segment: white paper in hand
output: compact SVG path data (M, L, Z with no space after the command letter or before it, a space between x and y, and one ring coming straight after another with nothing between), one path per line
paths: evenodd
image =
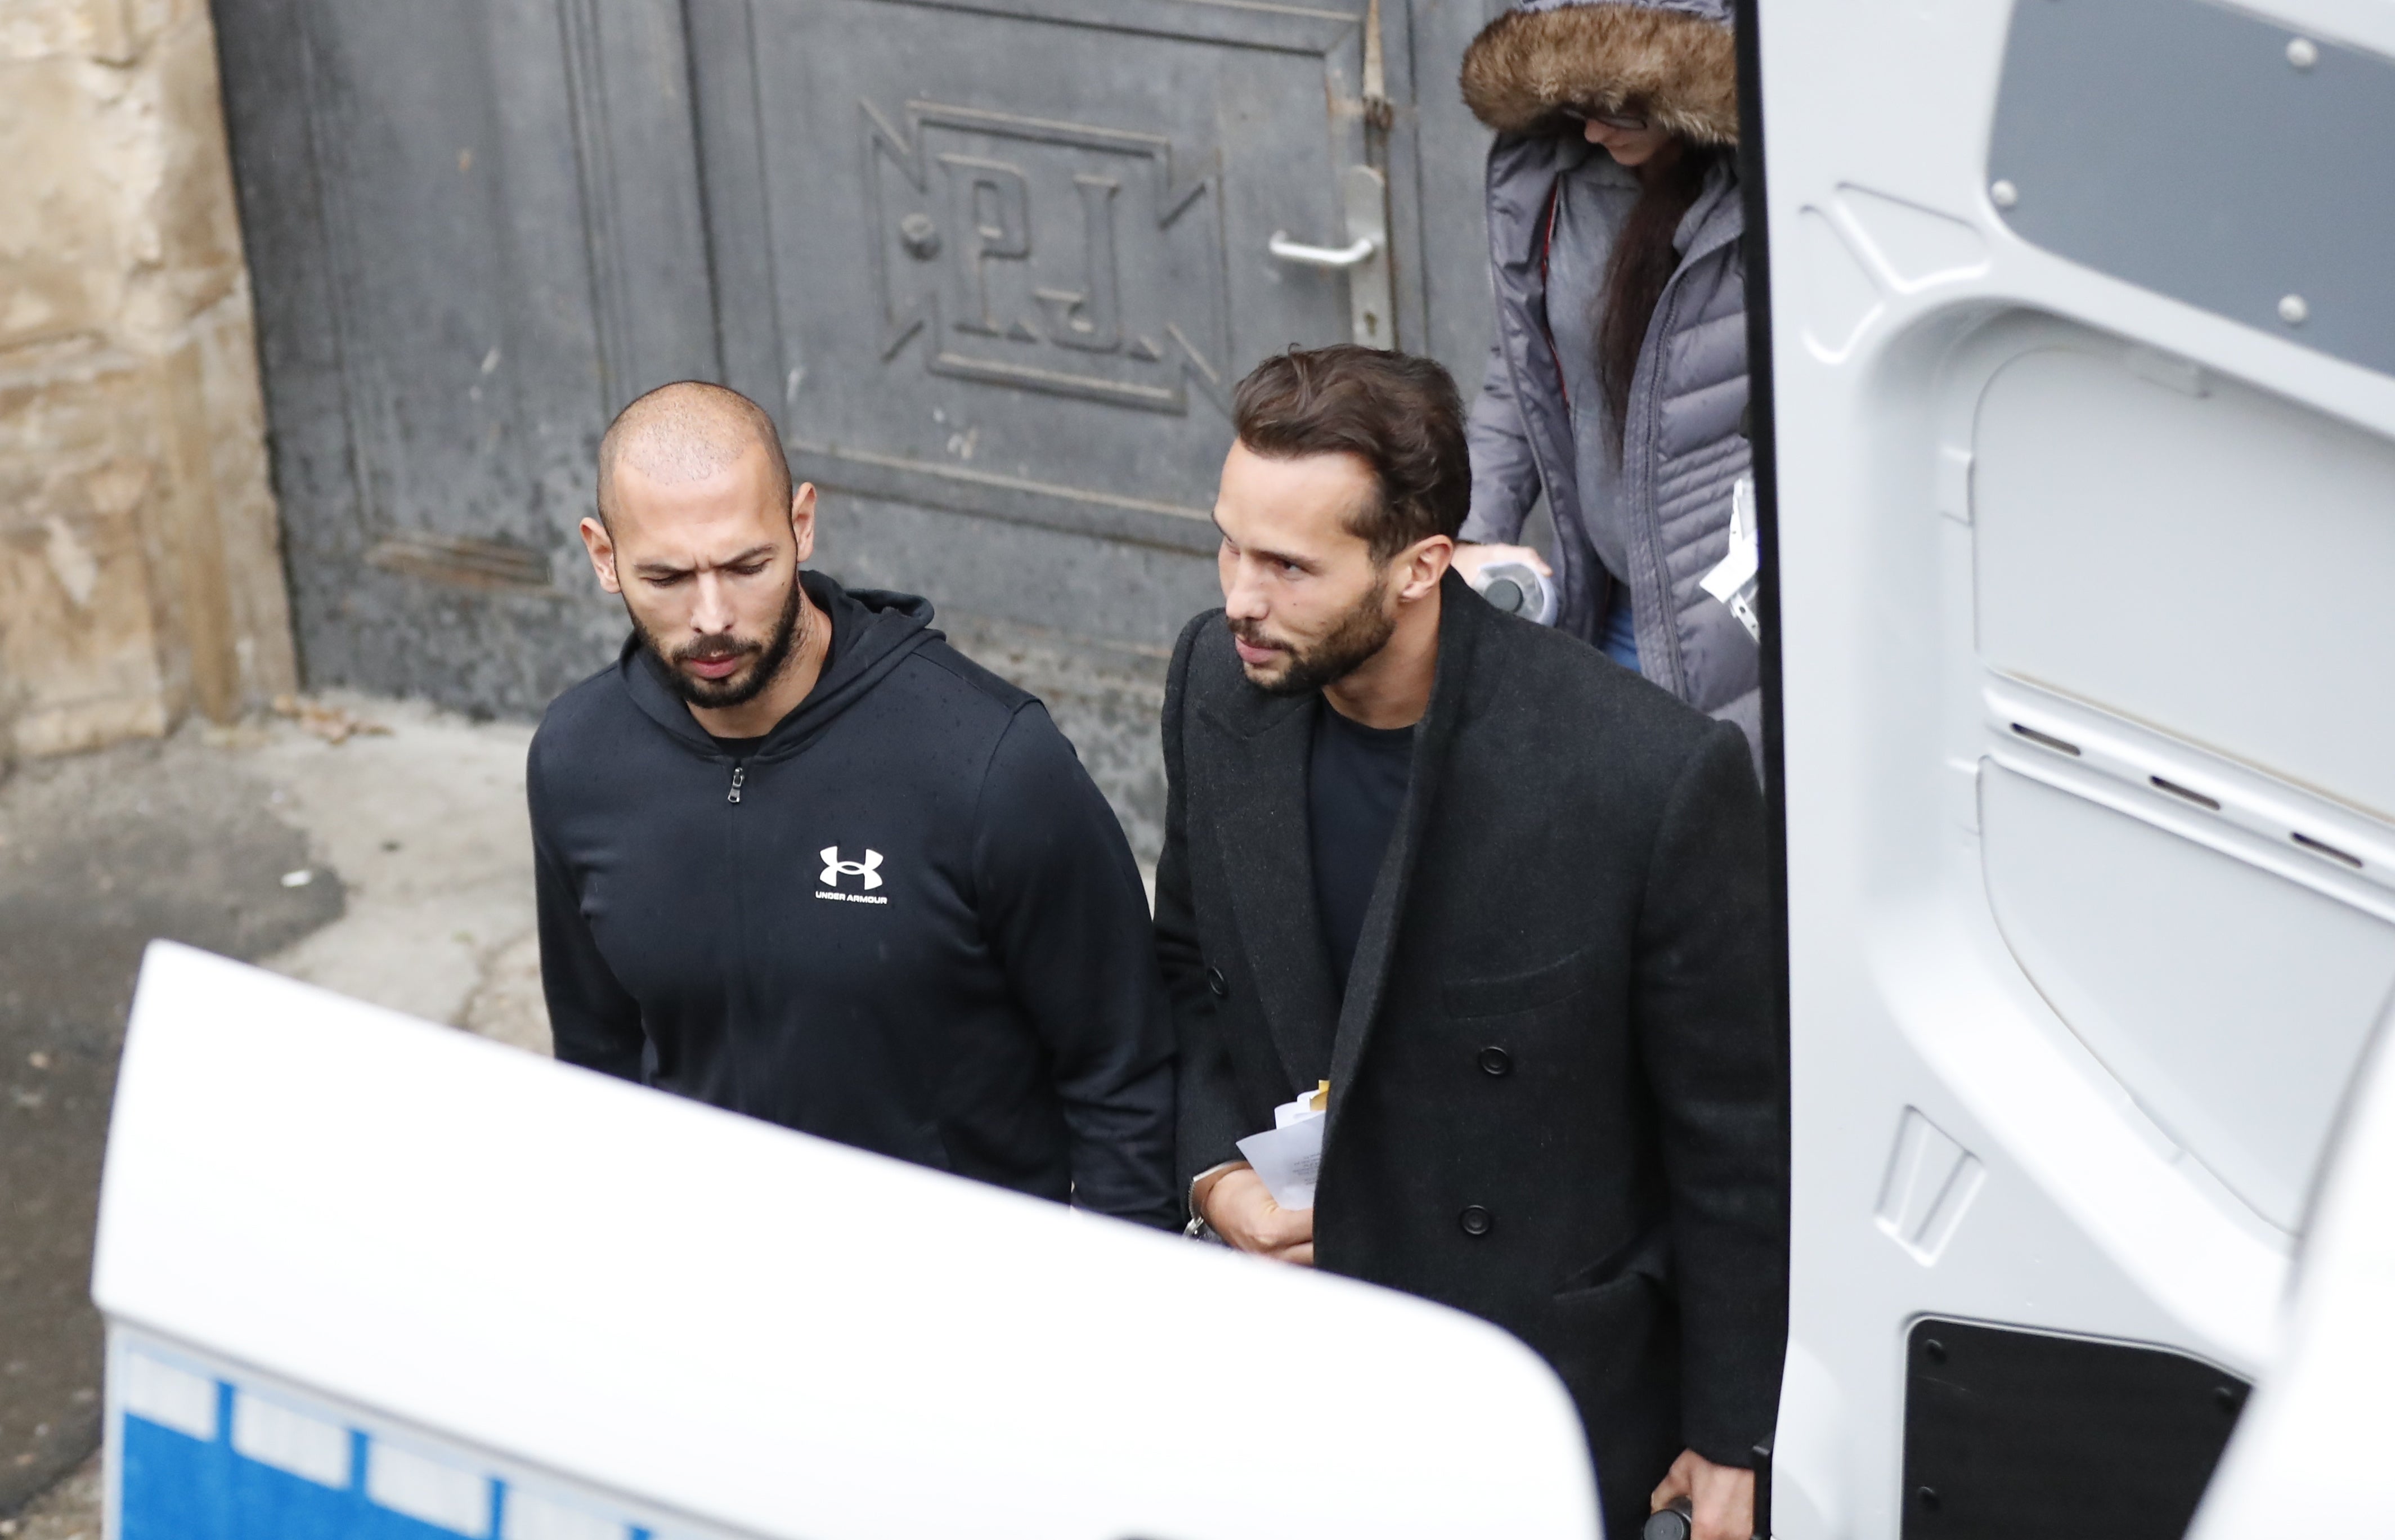
M1285 1209L1311 1209L1322 1155L1325 1112L1316 1103L1326 1101L1325 1089L1275 1108L1276 1127L1237 1141L1237 1147L1264 1184L1276 1203Z

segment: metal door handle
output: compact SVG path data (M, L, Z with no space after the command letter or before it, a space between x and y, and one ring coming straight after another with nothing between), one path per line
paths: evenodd
M1355 267L1370 259L1378 249L1379 243L1368 235L1360 237L1345 247L1334 248L1304 244L1290 240L1285 231L1276 231L1267 243L1270 255L1284 261L1329 269L1343 269Z
M1352 340L1368 348L1383 349L1395 347L1386 185L1381 173L1369 165L1350 165L1343 175L1343 195L1349 244L1339 247L1309 245L1290 240L1286 231L1276 231L1266 244L1270 256L1283 262L1344 272L1349 302Z

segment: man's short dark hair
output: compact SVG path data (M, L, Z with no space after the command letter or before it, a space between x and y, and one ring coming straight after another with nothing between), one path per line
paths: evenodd
M1433 535L1456 536L1469 509L1471 480L1462 399L1449 372L1431 359L1343 343L1317 349L1293 349L1265 360L1237 387L1232 406L1237 440L1255 454L1277 460L1329 454L1352 454L1371 467L1379 489L1377 503L1355 515L1349 531L1366 540L1374 562L1385 563L1404 548Z

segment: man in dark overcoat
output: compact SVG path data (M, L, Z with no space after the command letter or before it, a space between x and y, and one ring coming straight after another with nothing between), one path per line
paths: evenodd
M1170 791L1156 920L1181 1050L1180 1152L1197 1233L1440 1300L1508 1327L1554 1363L1577 1402L1590 1441L1609 1534L1634 1534L1651 1507L1691 1498L1699 1540L1744 1540L1753 1528L1753 1452L1773 1433L1786 1327L1787 1093L1763 808L1744 740L1577 639L1494 610L1448 568L1469 494L1461 406L1447 373L1430 361L1343 347L1272 358L1240 386L1217 511L1224 607L1189 624L1171 661L1162 728ZM1322 1080L1330 1082L1317 1205L1282 1210L1235 1147Z

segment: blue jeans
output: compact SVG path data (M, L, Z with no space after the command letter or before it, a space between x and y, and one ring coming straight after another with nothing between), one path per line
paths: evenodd
M1634 610L1626 586L1617 582L1612 585L1609 604L1599 639L1600 650L1616 663L1634 672L1640 671L1640 665Z

